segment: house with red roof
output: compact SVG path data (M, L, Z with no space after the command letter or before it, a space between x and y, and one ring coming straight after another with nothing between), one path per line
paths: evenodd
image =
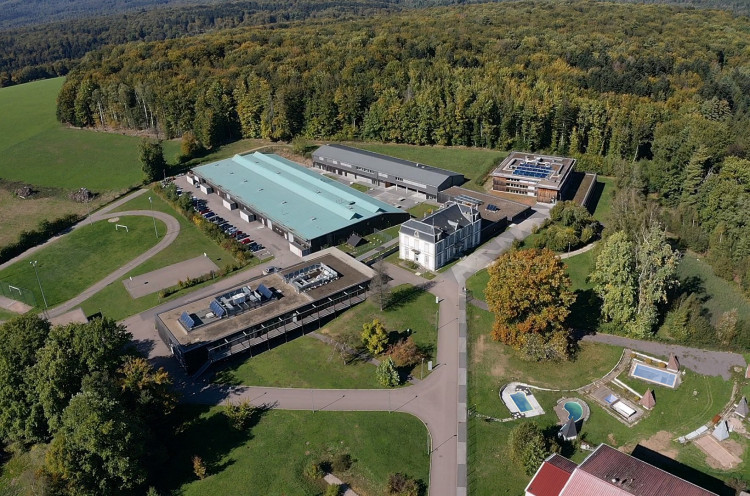
M602 443L579 466L556 453L545 460L526 488L525 496L717 496L711 492L623 452Z

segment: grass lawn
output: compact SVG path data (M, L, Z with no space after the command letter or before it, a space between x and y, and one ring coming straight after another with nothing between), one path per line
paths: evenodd
M63 302L75 296L111 272L150 248L157 243L153 228L153 218L134 216L122 218L121 222L129 227L129 232L115 230L115 224L107 221L101 221L79 228L31 256L14 264L0 272L0 279L12 285L32 290L35 294L38 308L43 308L43 301L39 291L34 269L29 263L31 259L38 261L39 276L48 303L50 307ZM163 233L165 229L165 224L157 219L157 228Z
M175 241L167 248L134 269L123 278L140 275L176 263L199 256L204 253L220 267L236 262L231 254L220 247L205 235L201 231L156 194L152 194L153 208L173 216L180 222L181 230ZM172 295L166 300L160 300L157 292L137 299L132 299L120 280L114 282L81 304L85 313L90 314L101 311L105 315L117 320L125 318L204 286L218 281L215 279ZM149 210L150 206L147 193L124 204L114 211L123 211L137 209Z
M611 210L612 198L614 193L615 185L615 178L612 177L598 176L596 181L601 184L601 194L597 203L593 216L594 218L606 226Z
M403 269L418 275L427 280L431 280L435 278L437 274L427 269L416 264L416 262L400 259L398 250L385 258L386 261Z
M469 405L474 406L479 413L505 419L511 415L498 396L499 387L513 380L521 380L533 385L558 388L576 388L606 374L621 357L622 348L590 343L581 343L581 349L575 361L555 364L530 363L520 360L516 352L491 340L487 334L491 328L493 316L488 312L469 306L467 313L469 332ZM729 401L733 384L718 377L706 377L687 371L681 386L675 390L660 387L656 388L657 405L651 413L634 427L627 427L607 413L590 399L585 398L592 412L582 431L587 441L595 445L604 442L617 447L625 446L628 452L638 443L661 431L668 431L668 439L686 434L708 421ZM507 443L511 431L520 422L535 421L544 429L554 427L558 421L553 407L562 396L571 393L535 391L535 396L547 413L533 419L501 423L472 418L469 424L469 441L470 485L475 495L520 494L530 478L508 460ZM686 450L676 443L668 441L664 449L673 450L681 461ZM686 463L701 471L707 471L704 459L685 459ZM633 384L637 390L644 390L650 385L636 380ZM574 453L573 460L581 461L583 453Z
M375 375L375 367L371 364L359 361L345 364L333 347L310 336L303 336L241 362L236 361L216 373L214 382L236 385L338 389L361 388L379 388Z
M413 161L463 174L469 180L462 186L477 191L483 191L481 180L503 159L507 156L508 152L488 149L430 146L419 146L395 144L385 144L352 142L346 144L354 147Z
M321 495L324 487L320 482L312 482L303 476L304 467L310 463L330 459L338 453L349 453L355 462L347 472L336 475L362 496L378 496L386 493L386 481L390 473L401 472L427 483L429 478L428 435L425 427L418 419L406 414L379 412L299 412L271 410L261 415L256 424L247 431L240 433L230 427L221 412L223 407L182 406L180 412L186 419L186 428L172 448L171 467L164 472L164 487L184 496L218 494L227 496L252 494L275 495ZM198 481L192 472L191 458L198 455L208 464L209 477Z
M301 337L269 351L230 366L217 373L216 381L221 383L266 386L332 388L381 388L375 379L375 367L368 363L357 362L344 365L341 359L331 346L311 337ZM394 303L382 312L372 301L368 300L348 310L324 326L318 332L339 341L351 337L359 342L363 324L378 318L390 333L391 343L406 336L406 329L411 329L413 341L433 358L436 348L437 338L435 324L437 306L433 295L411 285L402 285L393 290ZM410 373L420 377L419 365L413 370L403 370L404 375Z
M425 202L417 205L408 210L409 215L410 214L417 219L421 219L425 217L425 215L432 213L440 208L430 203Z
M365 242L354 248L345 243L338 246L339 249L355 257L358 257L372 250L393 239L398 237L398 231L400 226L396 225L375 233L364 236Z
M55 115L57 94L65 78L56 78L0 89L0 151L3 156L13 158L0 163L0 176L7 180L21 181L37 185L73 189L85 187L93 191L122 190L137 184L142 180L142 173L139 161L139 148L140 138L116 134L68 128L57 122ZM164 143L166 160L173 162L179 150L179 141L168 141Z
M365 185L358 183L350 183L350 187L359 191L365 193L371 189L371 188Z
M690 284L695 287L694 291L705 298L704 307L711 313L711 321L715 326L722 313L737 308L739 320L750 321L750 301L743 296L736 284L725 280L715 275L712 268L695 253L687 251L681 260L677 270L678 276L683 285Z

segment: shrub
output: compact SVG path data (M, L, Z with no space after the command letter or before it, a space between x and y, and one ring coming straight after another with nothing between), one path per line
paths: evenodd
M400 378L398 373L391 358L387 357L376 367L376 378L381 385L385 387L393 387L398 386L400 382Z
M524 468L526 475L533 475L547 455L547 444L541 429L536 423L528 422L519 425L511 431L510 438L510 457L515 463Z
M391 357L396 366L401 367L407 367L417 365L425 356L410 336L389 347L387 354Z
M207 475L207 468L202 458L198 456L194 456L192 460L194 474L201 480L205 479Z
M340 494L341 486L337 484L330 484L326 489L324 493L324 496L337 496Z
M323 478L325 474L322 469L319 462L311 462L304 468L304 476L312 480L317 480Z
M256 410L247 400L237 403L229 403L224 412L225 415L236 430L243 431L248 427Z
M385 349L388 342L388 335L386 330L382 323L377 318L370 323L363 324L363 329L361 335L363 343L369 352L375 355L382 353Z
M347 453L340 453L334 457L331 465L334 472L345 472L351 468L352 462L351 456Z
M394 473L389 475L387 486L387 494L391 496L418 496L419 492L419 483L414 479L402 473Z

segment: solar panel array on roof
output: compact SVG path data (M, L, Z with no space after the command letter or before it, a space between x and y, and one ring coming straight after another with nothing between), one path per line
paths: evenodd
M209 305L210 310L219 318L225 315L226 314L226 310L224 308L220 303L220 302L215 299L214 298Z
M264 285L260 284L257 289L258 292L266 299L270 299L273 297L273 293Z
M488 204L486 208L488 211L492 211L492 212L500 210L498 208L498 207L493 204Z
M513 175L536 178L545 178L549 176L552 171L551 167L546 164L539 164L524 162L519 165L513 172Z
M179 318L179 322L188 330L190 330L195 326L195 322L190 316L187 312L183 312Z

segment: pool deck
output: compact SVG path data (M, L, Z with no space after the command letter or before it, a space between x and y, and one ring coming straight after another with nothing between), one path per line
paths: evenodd
M582 417L575 422L587 421L590 416L590 409L587 403L580 398L564 397L559 400L554 408L555 413L557 414L560 424L564 424L568 421L569 413L564 407L565 403L570 402L575 402L582 406Z
M522 383L512 382L505 386L500 391L500 396L507 408L510 410L512 418L527 418L542 415L545 413L541 406L531 391L530 387ZM527 400L532 407L532 409L522 413L510 395L520 392L525 394Z
M680 385L680 373L653 365L637 359L633 358L628 375L636 379L641 380L650 384L654 384L660 386L675 389ZM674 376L675 380L673 385L665 384L661 382L636 375L634 375L635 368L639 365L646 368L652 369L660 373L667 374Z

